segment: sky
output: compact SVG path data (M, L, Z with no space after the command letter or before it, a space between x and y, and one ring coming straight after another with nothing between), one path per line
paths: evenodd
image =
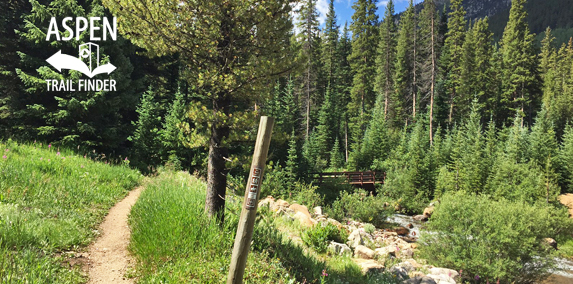
M352 6L355 0L336 0L334 5L337 18L337 24L342 28L346 20L350 26L351 17L354 12ZM323 25L325 20L328 7L329 0L317 0L317 9L319 13L319 19L321 26ZM405 11L409 3L409 0L394 0L395 12L398 13ZM378 0L377 3L378 8L377 13L379 16L379 20L382 20L385 12L385 7L388 1L386 0ZM421 0L414 0L415 4L421 2Z

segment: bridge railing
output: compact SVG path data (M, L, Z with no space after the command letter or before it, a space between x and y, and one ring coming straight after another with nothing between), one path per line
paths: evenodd
M320 183L328 179L338 179L343 178L346 183L357 185L372 184L380 184L384 183L385 177L385 172L367 171L362 172L358 171L353 172L329 172L315 173L311 173L312 178Z

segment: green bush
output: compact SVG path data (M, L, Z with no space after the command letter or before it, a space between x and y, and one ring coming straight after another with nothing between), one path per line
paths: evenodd
M376 229L374 225L370 224L366 223L368 224L364 224L364 228L365 232L370 234L374 233L375 229Z
M290 178L287 172L279 165L273 167L272 163L266 167L261 188L260 196L263 198L270 195L277 199L288 199L291 192L295 185L290 181Z
M566 211L554 208L546 204L531 205L524 202L514 202L503 199L494 201L485 196L478 196L461 192L454 193L448 192L443 195L433 214L426 231L422 232L421 256L431 264L464 271L462 277L473 280L477 274L482 282L490 281L492 283L498 280L502 283L528 283L544 277L552 266L553 257L548 257L551 251L543 241L544 237L557 238L564 232L570 232L572 225Z
M392 213L393 209L385 204L388 200L381 196L373 196L364 190L360 189L353 193L343 192L340 197L331 206L326 208L327 214L334 219L341 220L349 218L361 221L362 222L368 222L376 225L380 225L385 221L386 217Z
M309 210L317 206L321 206L323 203L323 198L317 191L317 187L311 184L307 184L299 182L295 182L294 193L294 201L299 204L303 204L309 208Z
M335 225L328 223L324 225L317 225L313 227L302 232L301 238L306 245L315 249L317 252L322 253L326 252L330 240L341 242L342 233L340 231Z

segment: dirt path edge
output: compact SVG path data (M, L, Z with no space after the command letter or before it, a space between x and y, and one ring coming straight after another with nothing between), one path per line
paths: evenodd
M121 201L112 207L99 228L100 236L88 248L87 256L88 260L86 266L89 277L88 284L105 283L133 283L132 279L125 278L125 274L128 268L133 265L133 261L127 249L130 239L130 231L127 220L132 207L137 200L143 189L142 186L134 189Z

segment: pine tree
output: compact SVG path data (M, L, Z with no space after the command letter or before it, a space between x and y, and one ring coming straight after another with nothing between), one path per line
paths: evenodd
M562 135L565 127L568 122L573 121L573 104L570 103L573 101L573 79L570 78L573 76L573 39L571 39L568 44L563 46L547 60L547 72L544 76L543 97L543 102L547 108L552 121L554 122L556 131L558 135Z
M502 102L507 110L508 114L514 113L518 110L522 119L521 124L523 125L526 115L530 124L531 124L534 111L539 104L540 100L538 92L539 81L537 67L537 58L534 45L534 35L530 33L527 21L527 13L524 8L525 0L513 0L508 23L507 24L501 42L502 66Z
M424 7L420 14L419 27L420 25L419 36L419 49L417 61L419 61L420 73L419 87L422 100L420 102L426 101L429 95L429 136L430 144L433 144L433 134L435 94L436 84L438 76L438 64L437 59L439 56L438 52L440 49L441 36L439 33L439 16L437 12L434 0L429 0L424 2Z
M382 94L380 94L372 114L372 119L365 133L361 147L353 157L349 163L351 168L356 168L357 170L372 169L381 170L380 163L386 159L390 150L389 135L386 120L383 113L384 111L384 98ZM374 166L373 163L375 160L379 161Z
M332 149L330 153L330 167L332 170L337 171L341 169L344 165L344 158L342 157L342 153L340 147L338 138L336 138Z
M573 192L573 126L570 124L566 126L561 145L559 153L559 162L561 166L561 175L563 179L563 183L568 193L569 192Z
M481 111L483 117L487 118L487 102L491 100L494 96L493 94L498 93L497 89L497 84L494 80L495 72L491 64L491 60L493 57L492 34L489 30L489 26L488 17L477 20L473 28L473 41L475 42L474 53L474 79L471 83L471 88L470 93L476 96L478 103L478 107Z
M465 32L466 22L465 17L466 13L462 5L462 0L451 0L451 11L448 15L448 20L446 38L441 59L440 59L442 67L443 65L447 91L449 94L449 106L448 123L452 123L459 90L461 84L461 77L463 49L463 45L465 38Z
M474 101L469 118L458 134L453 152L453 164L452 169L455 173L457 189L469 192L481 193L485 184L489 168L485 167L484 142L484 137L482 131L479 113L477 106L477 102Z
M457 96L457 115L462 118L468 115L472 106L471 104L475 97L476 99L475 89L472 85L476 76L475 65L475 53L476 41L474 40L475 32L470 21L470 25L466 34L464 42L462 46L462 54L460 78L460 84Z
M376 56L376 49L378 45L378 31L377 29L378 21L376 1L372 0L359 0L352 6L355 12L352 16L352 23L350 29L352 32L352 51L348 58L353 74L353 78L351 92L351 102L348 107L352 137L356 146L355 149L359 149L360 140L367 125L368 115L373 107L376 96L374 92L374 85L376 70L375 64Z
M15 67L19 65L20 58L17 52L23 49L21 37L20 39L15 32L23 23L25 14L31 10L29 1L21 0L5 0L0 8L0 55L0 86L0 135L6 137L10 137L14 135L13 128L17 122L16 118L13 112L18 108L18 97L23 91L23 87L21 82L15 72Z
M352 86L352 72L348 58L349 58L352 51L351 40L349 36L349 30L346 22L343 29L342 35L338 44L338 58L339 62L338 73L340 77L340 82L337 86L338 100L334 102L337 104L336 109L342 114L339 132L343 138L343 145L345 161L347 161L349 157L349 125L350 113L348 107L351 101L350 91Z
M182 92L178 91L175 95L175 99L167 112L164 120L162 128L160 131L161 142L163 146L162 151L166 152L170 155L178 156L182 150L180 146L182 146L181 139L182 134L180 125L185 119L185 111L186 101L185 96Z
M181 5L172 5L173 1L163 0L146 2L143 10L139 1L123 0L101 0L122 23L118 28L135 43L156 56L179 53L185 70L185 78L190 86L196 86L197 96L203 98L204 108L195 109L191 114L203 116L206 126L201 131L207 137L209 146L207 184L205 210L210 217L218 216L219 221L223 222L228 169L225 161L229 156L229 138L236 129L241 129L240 125L248 123L249 119L236 119L249 116L243 114L251 112L250 107L269 92L262 92L267 86L269 80L292 69L291 45L289 41L292 29L291 8L292 0L267 1L255 4L239 0L221 1L188 1Z
M529 136L529 149L530 153L529 156L531 161L541 168L545 168L550 161L549 160L556 157L558 152L558 144L556 140L554 129L545 106L543 106L541 111L537 115L535 123L531 129L531 132Z
M395 91L392 101L394 102L395 124L403 123L408 121L408 114L413 114L415 107L408 107L408 103L415 106L415 96L416 90L414 82L415 59L414 55L415 45L415 35L414 30L417 29L415 17L416 17L412 0L410 4L402 18L400 23L397 47L397 56L395 66L395 73L394 77Z
M394 64L396 56L396 37L397 29L395 21L394 9L394 5L392 0L387 3L384 19L380 26L380 42L378 47L376 65L378 66L376 78L376 90L378 94L384 94L384 117L386 118L388 114L389 104L389 99L394 87L393 82Z
M290 182L293 183L298 179L299 169L298 167L299 161L297 153L298 151L295 133L293 129L289 142L288 155L285 168L285 172L286 172Z
M160 104L157 102L155 94L153 90L150 88L141 96L141 101L137 108L138 118L137 122L133 123L135 129L133 133L128 139L133 142L135 155L138 159L135 159L136 163L141 163L142 168L146 168L142 165L157 165L161 164L161 149L163 149L160 133L164 122L160 114L162 112Z
M484 117L489 117L499 127L505 126L506 122L506 117L502 107L502 93L501 89L502 83L502 54L497 44L492 47L492 54L489 60L489 69L487 82L490 84L485 99Z
M555 49L553 45L556 38L553 36L551 28L547 27L545 31L545 36L541 43L540 66L540 71L541 79L546 81L546 78L545 78L551 67L554 67L554 62L552 62L555 58L554 59L555 53ZM545 104L545 98L544 101Z
M319 37L318 12L316 8L316 0L306 0L303 4L299 12L298 20L298 28L300 32L298 35L299 41L302 46L301 51L301 55L303 67L303 73L301 79L302 83L301 85L305 110L305 130L306 128L305 136L308 140L311 128L311 116L313 101L316 102L316 95L318 86L317 81L318 69L317 62L319 58L318 55L320 51L318 43Z
M318 124L315 131L316 135L316 147L318 158L325 161L328 161L330 151L333 143L332 138L333 137L336 115L334 111L332 99L329 91L328 90L325 96L325 100L322 105L319 114L318 120Z
M334 0L330 0L328 10L326 17L325 27L323 31L322 58L322 62L324 66L326 78L325 83L327 87L327 90L332 92L337 90L336 86L338 77L337 71L339 62L338 59L337 49L339 33L339 28L336 22L336 14L334 8Z

